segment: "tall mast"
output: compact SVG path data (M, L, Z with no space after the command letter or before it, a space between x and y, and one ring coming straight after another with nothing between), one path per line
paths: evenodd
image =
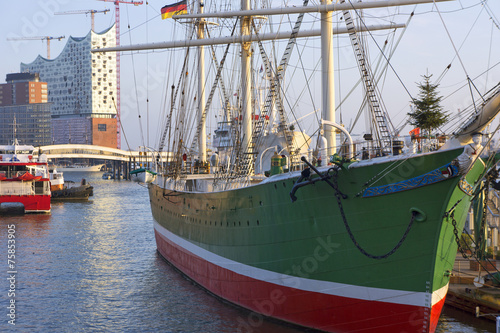
M198 138L199 146L199 161L204 162L207 160L206 155L206 126L205 122L206 117L204 116L205 112L205 66L204 61L205 55L204 46L199 46L198 49L198 116L198 120L200 123L200 129ZM197 39L204 39L204 29L205 21L202 17L198 22ZM204 5L203 0L200 0L198 4L198 13L203 14L204 9Z
M243 152L250 153L252 152L250 146L252 138L251 89L251 42L241 43L241 105L242 127L241 131L242 135L242 141L241 145ZM251 23L251 16L245 16L241 18L241 35L243 36L250 35ZM241 10L250 10L250 0L241 0Z
M328 121L335 122L335 101L334 78L333 40L333 11L321 12L321 33L322 77L322 119ZM332 127L329 126L324 129L324 136L327 141L327 145L328 149L326 153L328 157L332 155L336 152L336 139L335 132ZM321 5L328 5L332 3L332 0L322 0Z

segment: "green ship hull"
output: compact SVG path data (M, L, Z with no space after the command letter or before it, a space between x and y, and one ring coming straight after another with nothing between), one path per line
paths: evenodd
M269 316L306 327L332 332L434 332L443 305L457 249L454 231L462 232L472 195L471 188L480 180L486 168L481 159L477 159L464 178L452 162L463 152L462 148L407 157L363 161L333 168L338 174L327 181L318 181L302 186L293 187L301 177L299 172L276 175L254 185L226 191L203 192L170 190L165 179L160 176L149 188L157 244L160 254L194 281L220 297L252 311L253 318L240 323L241 329L249 329L260 316ZM204 180L193 180L194 188ZM296 199L292 203L291 192Z

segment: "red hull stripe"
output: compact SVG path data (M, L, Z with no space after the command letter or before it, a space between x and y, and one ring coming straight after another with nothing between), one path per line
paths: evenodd
M214 264L231 272L254 279L268 282L285 287L297 288L304 291L317 292L330 295L373 301L379 301L400 304L425 307L429 305L429 293L367 287L324 281L302 278L283 274L257 268L224 258L193 244L174 234L155 222L155 230L160 233L165 238L203 260ZM439 301L440 298L433 297L432 301Z
M0 198L0 203L22 203L24 206L26 212L50 212L51 206L50 195L2 195Z
M433 332L442 306L441 302L431 309L431 317L436 312L437 318L429 318L429 308L425 307L364 300L314 292L310 292L300 289L278 285L249 277L224 268L188 251L165 236L165 229L155 223L155 234L158 250L162 255L185 274L205 288L218 296L255 312L249 314L247 318L238 319L239 331L244 332L250 332L262 319L262 315L272 317L303 326L333 332L368 332L372 333L401 332Z

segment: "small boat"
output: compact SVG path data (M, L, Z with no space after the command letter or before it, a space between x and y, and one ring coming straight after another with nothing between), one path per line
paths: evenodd
M79 186L71 186L69 185L60 190L52 191L52 200L60 201L63 200L88 200L89 196L93 196L93 186L87 183L83 178Z
M25 213L49 213L51 210L50 195L51 195L47 156L43 154L37 157L33 153L35 148L30 145L20 145L16 139L12 145L0 145L0 207L2 203L19 203L23 205Z
M51 167L53 168L49 168L50 181L51 189L52 192L56 191L61 190L64 188L64 178L63 173L58 171L55 167Z
M130 172L130 176L132 181L145 183L149 183L153 182L156 177L157 173L148 169L141 167Z
M108 180L113 179L123 179L123 174L117 175L119 174L114 174L111 172L106 172L102 175L102 179Z
M112 172L106 172L102 175L102 179L108 180L110 179L114 179L114 176Z

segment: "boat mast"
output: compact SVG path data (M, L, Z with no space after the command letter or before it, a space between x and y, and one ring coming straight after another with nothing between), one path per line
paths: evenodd
M202 45L198 47L198 120L200 124L200 129L198 138L199 146L199 151L198 155L200 162L204 162L207 160L206 155L206 117L204 116L205 112L205 66L204 61L205 55L204 46ZM197 36L198 39L204 39L204 32L205 20L204 18L200 18L198 23ZM204 5L203 0L198 1L198 13L203 14L204 9Z
M242 135L241 146L243 152L250 155L252 152L251 146L252 134L252 120L251 97L251 42L241 43L241 100L240 98L241 106L242 126L241 131ZM251 30L251 16L245 16L241 18L241 36L246 36L250 35ZM250 10L250 0L241 0L241 11ZM250 162L250 160L246 158L249 155L242 157L242 160ZM246 168L249 166L244 166L242 167Z
M333 40L333 12L331 11L321 12L321 33L322 79L322 119L331 122L335 122L335 101L334 78ZM333 155L336 151L336 138L335 130L330 127L324 128L324 136L326 139L328 148L326 152L327 156ZM333 0L322 0L321 5L330 5Z

